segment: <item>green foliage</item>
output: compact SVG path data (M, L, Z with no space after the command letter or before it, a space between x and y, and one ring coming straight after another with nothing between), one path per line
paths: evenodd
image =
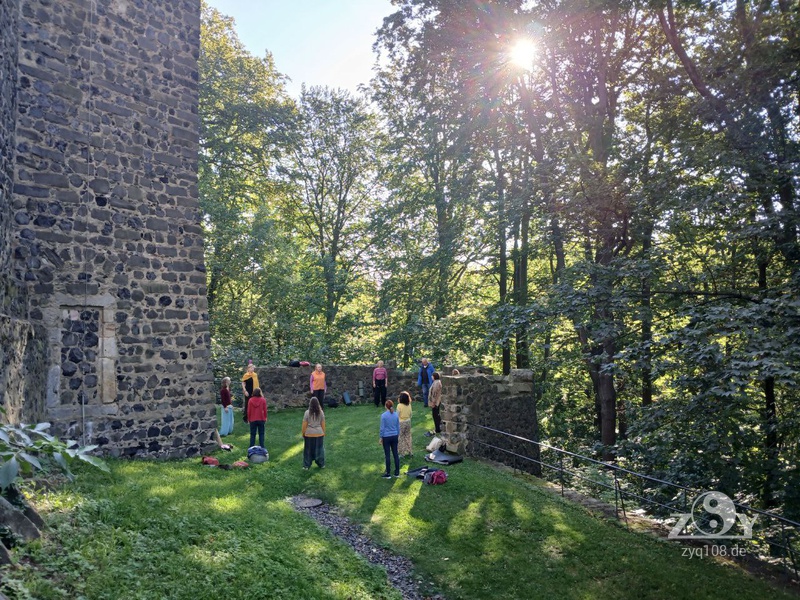
M245 55L226 20L207 12L201 61L202 120L201 197L207 219L207 256L212 335L218 371L241 368L247 358L272 365L292 358L344 362L394 359L405 368L425 354L439 364L486 364L496 369L532 367L543 437L570 448L613 453L640 469L699 487L722 487L732 495L797 514L800 508L794 489L800 427L798 395L798 167L797 14L786 2L586 2L582 0L464 3L451 0L403 0L376 35L379 68L369 90L373 106L334 90L307 90L297 103L286 100L269 54L264 60ZM508 52L518 37L533 37L537 50L528 67L513 65ZM345 175L325 180L325 169Z
M377 176L380 169L380 157L377 151L380 139L377 117L369 109L365 101L340 90L313 87L303 90L298 105L298 123L294 130L286 159L282 162L280 170L287 184L287 192L282 203L282 213L291 223L313 258L313 269L304 273L316 291L312 300L324 314L322 325L330 341L338 337L334 325L340 310L354 298L353 288L366 272L363 262L369 243L366 227L370 216L382 195L381 184Z
M74 440L62 441L47 432L50 427L50 423L39 423L35 425L21 425L0 424L0 490L5 490L16 483L20 478L32 476L39 471L46 473L54 468L61 469L70 479L74 478L69 466L77 461L85 462L105 472L109 472L106 462L91 454L97 445L81 446Z

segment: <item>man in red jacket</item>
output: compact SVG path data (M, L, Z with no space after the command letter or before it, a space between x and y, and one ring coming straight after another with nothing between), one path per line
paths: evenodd
M247 416L250 427L250 446L255 445L255 440L256 432L258 432L259 442L259 446L264 448L265 424L267 420L267 407L266 400L262 395L260 388L256 388L249 400L247 406Z

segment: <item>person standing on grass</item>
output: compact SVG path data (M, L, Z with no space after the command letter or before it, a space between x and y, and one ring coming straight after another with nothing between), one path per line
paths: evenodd
M322 369L322 365L318 363L315 366L315 370L311 372L310 381L310 388L311 394L319 400L320 405L324 404L325 397L327 389L326 376Z
M432 382L433 381L432 376L434 372L434 367L427 358L421 358L421 364L418 375L417 385L421 388L423 403L424 407L428 408L429 400L429 389Z
M384 362L379 360L373 372L372 378L373 382L374 402L376 407L378 407L386 402L388 381L388 373L384 366Z
M309 409L305 411L302 424L302 434L304 441L303 464L303 469L309 469L313 460L317 464L319 468L324 468L325 464L324 448L325 424L325 416L319 401L316 397L312 397L310 402Z
M243 400L243 413L245 422L247 422L248 416L248 410L247 410L249 398L254 394L254 390L260 387L257 374L252 360L249 360L246 372L245 373L242 378Z
M401 456L408 457L413 455L411 428L411 418L412 414L411 401L411 396L408 391L404 391L399 394L397 409L397 413L399 420L399 430L398 451Z
M255 445L256 434L258 432L259 446L264 448L265 424L267 420L267 407L266 400L262 395L260 388L255 388L248 402L247 409L247 419L250 426L250 447Z
M222 386L220 390L220 401L222 406L221 423L221 427L219 432L220 436L226 436L233 432L233 410L230 386L231 380L228 376L222 379Z
M441 422L440 409L442 390L442 385L439 372L433 372L433 382L431 385L429 392L429 403L434 423L434 430L435 434L441 434Z
M392 477L391 472L390 451L393 456L395 465L394 476L399 477L398 439L400 430L399 418L393 408L394 404L391 400L387 400L385 404L386 411L381 415L380 424L380 442L383 446L385 457L385 471L381 477L388 479Z

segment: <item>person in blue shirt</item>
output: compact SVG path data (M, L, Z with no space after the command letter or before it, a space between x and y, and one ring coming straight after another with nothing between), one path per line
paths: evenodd
M428 400L429 390L433 380L434 367L427 358L421 358L421 364L418 375L417 385L421 388L424 407L428 408Z
M391 400L387 400L385 404L386 411L381 415L380 424L380 442L383 446L385 457L385 471L382 476L384 479L391 479L391 474L390 469L391 465L390 458L390 450L393 455L395 468L394 475L397 479L400 475L399 470L398 442L400 429L399 417L393 408L395 406Z

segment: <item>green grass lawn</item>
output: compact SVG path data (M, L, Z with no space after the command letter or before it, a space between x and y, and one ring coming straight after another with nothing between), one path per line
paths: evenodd
M426 486L411 478L382 480L383 454L378 442L379 409L367 406L327 410L326 469L302 470L301 410L271 412L266 437L271 462L243 471L225 471L201 466L199 459L172 462L110 461L112 476L84 467L75 483L38 499L37 505L50 526L45 539L15 552L17 566L3 570L3 592L11 598L60 599L247 599L400 598L387 584L384 572L366 562L307 517L293 511L285 499L303 492L340 506L349 517L362 524L376 541L413 560L425 590L442 592L449 599L569 598L632 599L736 598L740 600L791 597L733 567L698 558L684 558L679 547L595 517L530 481L470 460L447 468L450 478L444 486ZM424 430L433 427L429 412L415 405L414 456L409 466L423 465ZM236 431L225 440L236 445L234 452L216 454L224 463L244 458L249 438L237 414Z

